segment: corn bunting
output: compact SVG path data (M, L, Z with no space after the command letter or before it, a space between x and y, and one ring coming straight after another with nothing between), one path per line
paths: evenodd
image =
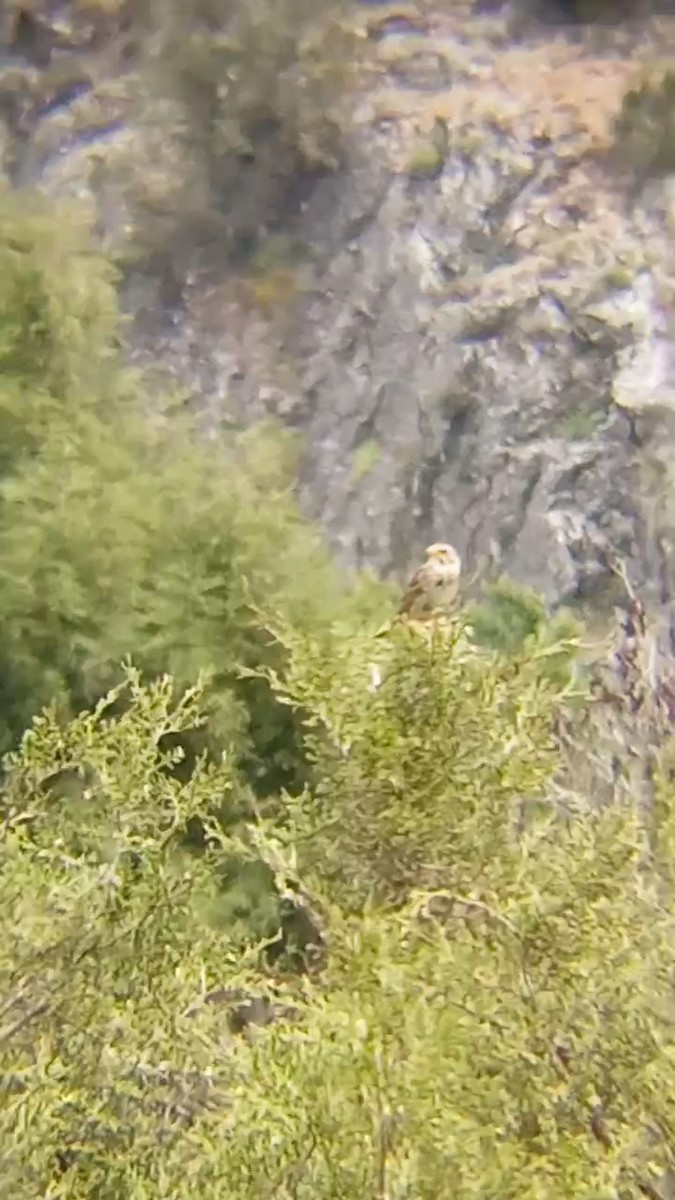
M427 560L411 577L399 607L399 614L418 620L430 619L434 614L450 611L455 605L458 597L461 560L456 550L450 545L443 543L435 543L426 549Z

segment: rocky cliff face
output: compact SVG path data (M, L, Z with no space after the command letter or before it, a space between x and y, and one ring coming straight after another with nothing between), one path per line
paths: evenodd
M268 236L253 276L218 261L217 245L174 271L170 290L146 271L130 271L124 295L136 319L136 354L160 362L192 387L209 423L276 417L303 433L307 449L301 481L303 504L322 522L342 559L398 575L434 540L453 540L464 556L469 574L505 571L543 591L550 603L612 601L612 556L625 556L635 583L667 611L675 594L675 507L670 499L675 438L673 351L675 194L669 175L633 187L611 153L614 119L637 71L675 42L672 19L664 17L624 29L514 30L505 11L474 13L471 6L439 2L439 13L408 6L368 11L373 71L356 108L345 165L307 186L280 232ZM153 172L167 171L171 150L153 113L140 122L131 102L137 83L123 55L123 28L101 20L67 50L68 30L61 30L63 92L45 87L47 67L15 54L5 60L6 157L13 182L40 186L53 195L81 195L97 205L102 236L113 239L135 222L139 191L152 191Z

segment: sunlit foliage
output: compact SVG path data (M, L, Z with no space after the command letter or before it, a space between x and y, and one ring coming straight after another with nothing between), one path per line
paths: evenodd
M275 604L295 623L321 626L351 605L317 533L301 520L292 493L297 457L292 443L276 428L263 428L224 439L196 440L188 418L144 392L140 380L124 366L118 344L120 326L111 270L93 250L81 213L50 215L35 200L3 198L0 238L0 405L3 421L2 472L0 479L0 742L7 748L42 705L58 698L67 711L94 702L118 679L121 661L130 654L151 676L169 669L181 685L190 684L201 670L212 673L210 734L235 736L254 776L267 787L276 766L287 779L297 764L297 747L283 710L257 699L255 684L238 679L238 668L265 661L269 639L260 628L253 606Z
M290 669L274 686L303 704L316 774L304 795L285 799L286 820L246 822L235 844L209 816L213 797L237 794L231 765L199 766L181 783L161 746L199 721L199 695L176 698L167 680L146 691L132 672L123 713L118 698L62 728L47 716L29 734L8 768L3 800L1 907L6 930L0 951L0 1156L3 1180L12 1196L182 1198L187 1186L202 1198L299 1197L315 1200L447 1195L448 1179L458 1200L560 1200L639 1195L659 1182L675 1132L671 983L675 943L669 893L647 875L644 824L634 808L587 809L565 822L543 801L557 758L547 729L559 696L532 662L477 655L454 627L429 640L400 632L387 650L367 636L339 636L322 649L311 636L288 638ZM210 905L218 864L235 850L267 864L281 894L306 894L320 916L325 959L307 975L264 970L264 951L242 951L231 930L210 920ZM663 845L672 844L672 786L664 779L659 801ZM185 832L196 819L210 832L201 854L190 850ZM231 1010L238 988L249 994L253 1024ZM369 666L376 645L383 682L374 691Z

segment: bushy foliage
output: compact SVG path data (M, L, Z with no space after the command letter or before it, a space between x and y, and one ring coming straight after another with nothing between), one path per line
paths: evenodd
M649 74L636 86L626 93L615 126L615 149L618 162L636 173L640 182L651 176L666 174L672 171L675 165L674 139L675 135L675 73L670 69Z
M116 692L91 715L83 715L64 731L48 715L26 736L20 762L12 766L3 799L3 871L0 880L0 907L8 936L2 938L2 1177L17 1197L41 1194L117 1197L144 1180L134 1153L180 1128L183 1109L162 1077L206 1071L208 1057L194 1045L166 1056L187 1000L198 994L200 973L211 946L211 969L227 969L227 946L204 925L196 940L196 898L210 886L208 854L189 855L179 847L190 822L232 791L232 775L226 763L216 767L197 766L185 784L174 778L175 754L159 748L165 739L191 731L198 719L193 695L172 704L172 685L165 680L144 693L132 674L125 715L109 715L122 696ZM155 1159L148 1175L161 1178L162 1164ZM208 1092L208 1080L196 1088Z
M253 606L279 605L291 621L318 627L351 605L316 533L301 521L292 494L296 458L292 444L272 427L205 443L196 439L188 419L145 394L139 380L124 368L116 343L119 320L110 268L93 253L88 234L63 212L55 220L37 203L4 199L0 236L0 410L3 420L2 474L0 480L0 654L1 675L0 742L7 748L38 709L57 697L70 711L93 703L119 678L120 662L130 654L151 677L168 669L182 686L191 683L202 670L212 672L210 737L239 732L239 748L252 775L265 789L277 769L289 780L300 758L286 714L260 695L255 683L238 679L238 666L264 662L271 651Z
M583 631L583 624L568 610L562 609L551 616L542 598L533 590L505 576L485 587L481 600L468 607L468 617L476 643L509 654L538 655L551 679L562 685L580 679L578 643Z
M504 657L476 652L460 620L427 635L405 625L390 632L385 649L374 648L367 634L353 634L336 646L287 632L281 636L290 660L283 680L268 672L277 695L303 715L308 755L313 765L313 784L289 806L287 827L303 878L311 874L314 858L320 859L322 890L333 888L342 905L360 907L371 897L394 902L422 881L447 884L460 890L476 885L498 846L509 840L518 816L514 798L540 796L556 760L551 733L551 690L536 654Z
M183 103L194 134L210 143L211 153L251 152L259 126L271 120L278 127L284 143L303 155L307 162L330 162L335 152L336 120L335 103L343 94L345 82L349 79L356 44L337 20L346 7L338 1L318 5L307 0L283 0L282 4L259 0L245 5L237 0L195 0L156 7L148 0L148 21L158 41L152 45Z
M343 157L343 137L355 90L362 39L344 18L348 5L339 0L201 0L146 0L134 8L133 24L138 70L144 91L140 125L162 125L175 148L167 161L160 146L155 157L161 163L154 201L148 205L139 228L137 251L170 250L177 232L197 239L217 236L221 254L225 246L239 261L256 248L259 231L266 225L282 224L316 173L334 169Z
M522 800L544 794L557 764L548 729L560 695L532 662L471 650L456 624L429 638L398 630L386 646L360 633L334 632L332 642L285 634L290 670L273 682L281 697L301 705L312 742L315 775L308 793L285 801L285 824L249 823L236 849L268 864L280 892L308 891L321 913L329 957L320 972L293 979L260 975L260 960L208 920L212 879L234 844L208 817L214 795L237 793L230 766L198 766L182 783L161 747L198 721L198 693L177 701L167 680L144 690L132 672L123 713L118 698L62 728L48 715L36 724L8 766L3 802L0 909L7 932L0 948L0 1157L7 1194L177 1200L189 1189L206 1200L293 1197L315 1200L452 1195L460 1200L593 1200L653 1192L675 1136L672 1073L673 926L668 889L657 892L646 870L645 831L635 808L583 809L566 823L542 803L524 819ZM239 988L273 993L280 1019L236 1034L226 1005ZM672 844L673 787L663 776L659 819L664 848ZM195 857L185 849L185 830L197 818L210 830L205 852ZM383 853L371 859L378 831L395 860L396 880ZM433 888L423 861L433 852Z
M113 271L103 256L96 254L80 210L64 208L57 218L33 196L14 197L0 192L0 407L3 429L0 473L13 469L23 454L37 453L49 432L56 427L55 437L61 436L93 411L106 409L112 384L111 372L119 323ZM117 375L117 393L121 394L121 375Z

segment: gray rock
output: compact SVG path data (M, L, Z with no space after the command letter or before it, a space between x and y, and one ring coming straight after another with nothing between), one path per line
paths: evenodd
M298 327L270 349L270 327L235 342L226 332L212 352L216 375L231 378L230 401L242 422L270 414L268 377L276 362L293 360L297 372L291 422L304 433L309 453L301 490L307 510L321 519L343 561L403 574L428 542L447 537L458 545L470 570L505 570L540 589L552 605L598 597L609 580L608 554L625 555L639 585L655 584L654 573L663 574L654 535L647 534L649 498L645 470L671 434L657 412L651 430L640 427L618 395L630 355L653 354L651 329L658 304L652 273L636 270L629 286L613 294L606 277L616 256L625 251L635 262L644 257L643 244L627 220L622 231L626 244L607 244L605 261L555 262L515 247L505 219L534 175L534 162L498 148L494 160L450 161L440 181L417 186L403 176L355 160L352 172L322 183L302 218L303 233L319 252L311 287L302 298ZM356 479L353 460L365 441L379 448L366 475Z
M568 45L559 37L518 44L495 40L493 17L469 15L462 4L414 28L407 60L404 33L372 42L380 70L355 112L345 167L314 184L288 224L301 256L253 280L233 278L231 266L193 261L162 293L147 272L130 273L124 293L136 322L136 357L157 362L193 387L207 424L275 417L301 432L308 449L299 491L306 511L320 520L341 560L402 577L429 541L455 541L471 575L505 570L540 589L551 605L601 600L611 589L610 556L625 556L635 585L666 608L673 594L675 512L669 499L675 420L669 305L675 281L671 231L675 207L670 180L652 184L629 206L601 156L612 139L612 120L633 69L629 55L618 49L597 60L592 46ZM142 234L145 211L165 213L177 248L181 244L178 208L193 216L203 202L169 110L133 107L133 78L110 88L99 59L92 92L39 119L21 144L25 173L52 195L84 194L97 204L100 228L108 243ZM647 45L675 34L663 20Z

